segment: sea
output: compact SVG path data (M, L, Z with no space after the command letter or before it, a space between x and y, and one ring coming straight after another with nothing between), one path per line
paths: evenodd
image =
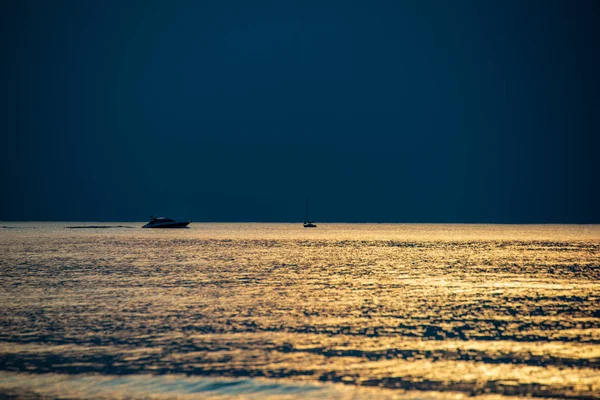
M300 223L192 223L189 229L160 230L140 229L144 222L0 222L0 398L11 399L306 399L516 399L521 398L600 399L600 225L348 224L321 224L315 229L304 229Z

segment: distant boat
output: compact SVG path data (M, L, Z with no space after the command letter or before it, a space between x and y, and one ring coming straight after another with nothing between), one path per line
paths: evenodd
M171 219L163 217L159 217L151 216L151 221L141 228L184 228L192 222L190 221L178 221Z
M304 223L303 224L304 228L315 228L318 226L309 220L308 201L308 197L306 200L306 210L305 214Z

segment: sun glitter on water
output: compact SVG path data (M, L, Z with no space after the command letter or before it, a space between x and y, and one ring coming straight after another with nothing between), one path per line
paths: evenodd
M154 386L154 394L226 397L257 392L257 397L336 397L340 398L383 397L419 398L531 396L569 398L600 398L599 370L600 362L600 226L568 226L323 224L311 232L291 224L197 224L185 231L158 231L120 228L67 230L65 224L15 223L0 232L1 299L0 370L0 393L56 396L56 384L84 397L146 396L132 387ZM222 377L227 382L215 383L207 377Z

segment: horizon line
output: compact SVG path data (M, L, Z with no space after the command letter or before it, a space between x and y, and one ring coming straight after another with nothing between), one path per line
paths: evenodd
M391 224L414 225L600 225L600 222L488 222L476 221L464 222L413 222L383 221L313 221L318 224ZM147 219L138 221L132 220L83 220L79 219L69 220L0 220L0 223L69 223L77 222L100 223L112 223L116 222L125 223L147 223ZM245 223L268 224L302 224L302 220L286 221L222 221L212 220L198 221L190 220L190 223L222 223L241 224Z

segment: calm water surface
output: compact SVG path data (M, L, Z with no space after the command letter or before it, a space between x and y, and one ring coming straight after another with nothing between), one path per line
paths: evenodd
M193 224L186 230L140 230L141 223L1 223L0 233L0 397L61 398L378 398L436 399L477 397L483 399L535 397L570 398L600 398L600 226L594 225L443 225L323 224L316 229L305 229L299 224ZM71 230L68 226L110 226Z

